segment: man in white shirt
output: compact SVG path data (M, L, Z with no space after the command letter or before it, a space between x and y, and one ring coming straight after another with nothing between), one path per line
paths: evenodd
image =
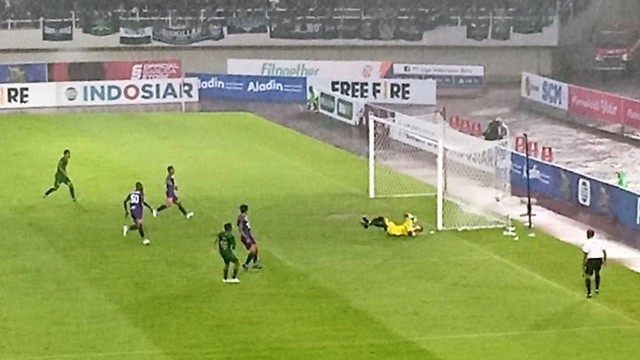
M582 245L583 257L582 265L584 270L585 283L587 291L587 298L592 298L591 287L591 281L595 274L595 293L598 294L601 280L600 273L602 266L606 266L607 258L606 249L605 251L603 242L595 237L595 232L590 229L587 232L587 241Z

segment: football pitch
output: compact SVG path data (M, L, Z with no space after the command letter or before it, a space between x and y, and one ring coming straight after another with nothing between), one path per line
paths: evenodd
M640 276L612 262L603 272L602 294L585 300L580 250L544 234L516 241L502 237L499 230L429 233L410 239L390 239L379 229L365 230L357 223L362 215L382 215L399 220L404 212L413 212L425 227L434 228L435 198L367 199L367 160L247 113L203 114L120 114L4 115L0 121L0 158L3 170L0 215L0 359L515 359L637 359L640 346ZM222 261L214 249L214 236L226 221L234 222L240 203L249 203L252 226L259 242L263 271L240 272L241 285L222 284ZM123 238L120 228L128 222L121 202L137 181L144 183L146 199L154 208L164 202L164 178L167 165L174 165L183 204L196 215L188 221L174 207L153 218L148 210L144 215L151 246L143 246L136 231ZM65 185L45 200L41 195L52 183L58 159L66 147L72 151L68 170L80 201L73 204ZM235 251L242 262L247 254L241 246Z

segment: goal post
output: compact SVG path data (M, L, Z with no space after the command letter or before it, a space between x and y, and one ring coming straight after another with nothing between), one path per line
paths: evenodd
M509 226L508 219L503 215L501 200L510 193L510 152L509 141L489 141L459 132L448 125L444 110L438 110L428 116L418 118L395 112L391 116L384 118L368 113L369 167L369 198L432 196L436 202L436 229L441 230L466 230Z

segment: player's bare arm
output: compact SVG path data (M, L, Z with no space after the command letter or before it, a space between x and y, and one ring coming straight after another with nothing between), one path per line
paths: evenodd
M124 200L123 202L123 206L125 211L125 217L127 217L129 215L128 206L127 206L131 196L129 193Z

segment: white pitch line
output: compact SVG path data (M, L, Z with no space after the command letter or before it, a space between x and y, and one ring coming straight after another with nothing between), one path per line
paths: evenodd
M533 271L528 269L508 260L469 241L464 239L459 239L480 251L503 263L531 276L543 282L567 293L574 296L582 298L582 295ZM598 306L627 320L633 323L640 325L640 321L621 311L606 305L598 301L595 298L590 300L584 299L595 306Z
M640 330L640 325L628 325L626 326L610 326L588 327L567 328L561 329L528 330L503 332L483 333L465 333L461 334L439 335L419 337L410 337L407 339L414 341L445 340L450 339L467 339L491 337L504 337L515 336L538 335L563 333L574 332L585 332L611 330Z
M70 353L35 356L25 356L2 358L5 360L47 360L80 359L91 358L112 357L116 357L136 355L159 355L165 352L161 350L134 350L130 351L99 352Z
M400 337L394 340L372 341L348 341L352 345L379 345L396 343L438 340L452 340L497 337L522 336L553 334L575 332L587 332L613 330L640 330L640 326L601 326L599 327L585 327L558 329L534 330L529 330L487 333L470 333L413 337ZM77 353L57 354L38 356L27 356L3 358L5 360L54 360L116 357L136 355L149 355L164 354L163 350L134 350L132 351L102 352L91 352ZM215 352L215 349L203 349L199 350L172 352L168 352L169 355L196 355ZM343 341L321 341L319 342L301 344L307 346L322 347L338 345L344 345Z

